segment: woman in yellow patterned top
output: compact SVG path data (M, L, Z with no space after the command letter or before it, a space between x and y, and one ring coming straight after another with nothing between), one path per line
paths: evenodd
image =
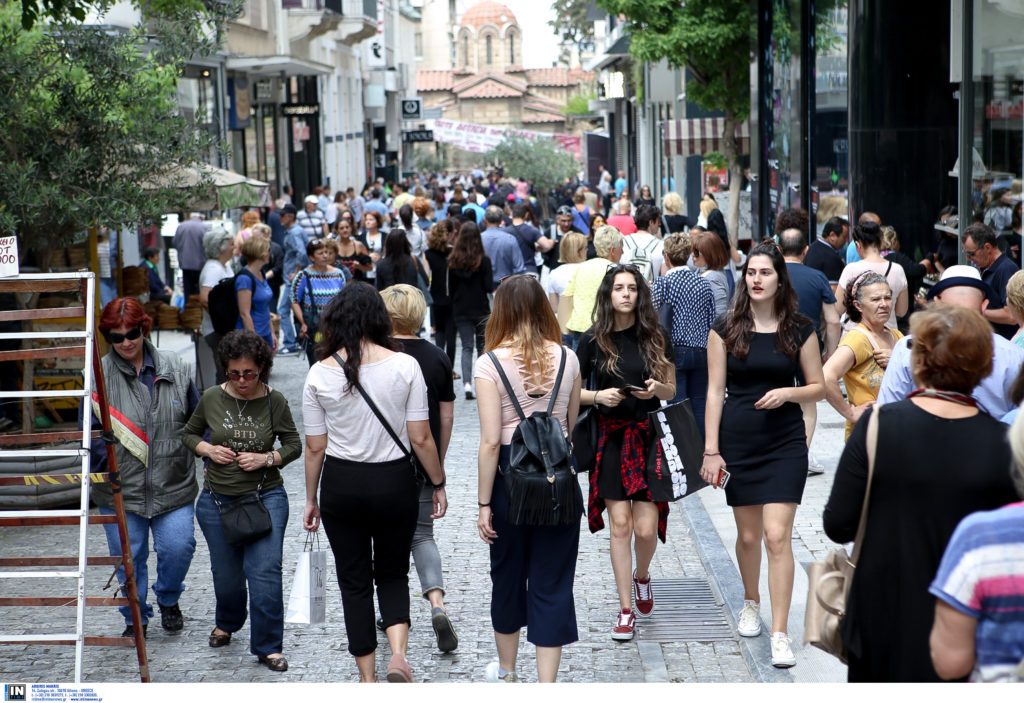
M837 349L824 366L826 399L846 420L846 439L863 412L876 402L884 372L893 347L903 334L897 330L886 327L893 305L892 291L885 277L870 270L853 279L847 286L846 300L853 302L847 309L850 320L857 325L843 336ZM838 382L842 377L848 398L844 398Z

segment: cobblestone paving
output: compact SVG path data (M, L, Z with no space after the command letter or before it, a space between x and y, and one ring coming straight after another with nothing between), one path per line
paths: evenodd
M429 620L429 604L418 596L418 581L412 569L413 620L408 657L418 681L481 682L485 665L496 657L489 617L488 551L476 532L476 457L478 429L475 401L456 401L456 423L447 463L450 506L449 515L436 523L435 534L442 553L446 580L446 604L460 640L457 651L444 655L437 650ZM160 629L158 613L149 630L148 650L152 679L158 682L348 682L357 680L355 663L348 653L333 557L328 554L327 624L321 626L285 625L284 652L292 666L286 674L271 673L247 652L247 624L226 648L210 649L205 641L213 625L214 598L206 543L196 527L197 550L180 604L185 618L185 630L171 635ZM745 682L753 680L736 641L708 643L614 643L608 635L617 609L608 552L608 530L591 535L583 522L575 591L580 640L564 649L558 680L570 682ZM72 680L73 647L37 645L0 645L0 679L31 682ZM672 507L668 545L660 545L651 570L656 583L659 578L708 578L679 506ZM0 529L0 553L6 556L70 553L77 541L77 528L48 527ZM74 607L62 608L0 609L0 629L8 633L74 632ZM286 598L304 538L300 523L304 497L301 459L284 470L291 511L284 558L284 586ZM133 649L86 647L84 681L137 681L138 673ZM277 360L270 383L285 392L301 430L300 394L307 366L303 359L287 358ZM72 582L2 579L0 595L67 594L73 603ZM114 608L88 608L86 630L89 635L118 635L124 625ZM798 516L798 537L811 553L821 552L819 509L816 515ZM518 671L525 681L536 681L533 647L522 638ZM110 575L104 568L90 568L86 593L97 596ZM105 544L99 527L90 528L90 552L104 555ZM377 666L380 676L390 653L382 634ZM813 493L827 479L809 481ZM155 575L155 556L150 557L150 575Z

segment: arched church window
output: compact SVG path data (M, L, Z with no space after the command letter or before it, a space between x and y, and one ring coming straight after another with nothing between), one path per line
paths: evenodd
M516 61L515 42L516 36L514 32L510 32L508 36L509 50L509 64L512 66L516 65Z
M485 41L485 49L486 65L491 66L493 62L493 38L491 35L487 35Z

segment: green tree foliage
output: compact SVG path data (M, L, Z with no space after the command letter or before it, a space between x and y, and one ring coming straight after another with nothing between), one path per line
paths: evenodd
M564 114L575 116L584 116L592 114L589 104L591 100L596 99L597 95L592 91L575 94L569 98L563 110Z
M750 112L750 71L752 39L755 34L749 0L599 0L598 4L611 13L624 15L628 21L626 32L631 38L630 55L639 62L655 62L665 59L674 67L687 67L691 73L686 88L687 98L707 109L724 111L725 134L733 134L736 125L747 119ZM722 150L730 166L730 206L728 216L730 235L736 238L739 215L739 188L743 178L736 139L725 139Z
M490 161L503 167L506 176L532 181L538 194L545 194L549 191L577 173L580 167L578 160L552 139L540 138L535 139L509 134L499 145L487 155ZM547 198L541 196L542 207L547 217Z
M60 23L73 20L80 22L84 21L89 11L103 12L115 4L115 0L19 0L22 9L21 20L24 29L29 30L40 20ZM228 5L232 3L218 0L134 0L133 4L138 7L144 4L150 14L157 14L165 16L184 15L210 11L215 13L219 11L218 5Z
M591 3L587 0L553 0L552 7L555 13L555 19L549 21L548 25L553 29L561 41L576 46L577 56L594 41L594 29L593 22L586 21L587 6Z
M120 225L155 220L160 214L182 208L196 192L177 188L174 169L204 162L219 146L214 138L194 128L180 115L175 93L180 71L189 57L216 41L214 28L225 18L196 13L191 26L181 26L179 16L150 16L143 27L121 33L69 22L23 28L19 2L0 2L0 194L0 234L18 234L22 250L35 250L43 267L49 263L49 252L72 241L77 234L94 224Z

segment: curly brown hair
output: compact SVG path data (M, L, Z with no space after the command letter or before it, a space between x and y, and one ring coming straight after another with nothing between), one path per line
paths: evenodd
M249 358L260 370L260 381L267 383L273 363L273 354L265 339L250 330L239 329L230 331L223 337L216 350L216 361L222 373L226 373L229 362L236 359Z

